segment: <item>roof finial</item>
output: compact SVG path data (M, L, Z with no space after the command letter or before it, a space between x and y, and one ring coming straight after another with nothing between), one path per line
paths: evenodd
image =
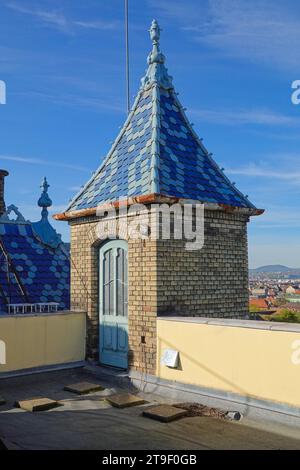
M148 57L148 61L149 67L146 75L142 80L142 86L145 87L154 83L167 89L173 88L172 81L172 77L168 76L167 70L164 65L165 61L165 57L160 50L160 44L159 42L161 29L156 19L154 19L149 30L152 43L152 50Z
M152 22L150 29L150 35L152 42L153 45L159 45L159 42L161 29L156 19L153 19Z
M48 212L47 208L51 206L52 206L52 201L49 196L48 191L49 185L45 176L40 187L43 189L42 193L38 201L38 206L43 208L42 209L42 219L47 219L48 217Z
M160 51L160 46L159 42L161 29L156 20L154 19L152 22L150 30L150 36L152 43L153 46L152 51L148 57L148 64L159 63L163 64L165 62L165 58L164 56Z

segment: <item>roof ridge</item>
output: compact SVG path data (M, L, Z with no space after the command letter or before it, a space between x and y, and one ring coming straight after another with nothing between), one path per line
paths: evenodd
M152 111L152 137L151 152L150 175L150 193L160 193L159 174L160 145L159 139L160 140L161 115L160 110L160 92L158 84L154 83L152 87L152 104L153 102Z

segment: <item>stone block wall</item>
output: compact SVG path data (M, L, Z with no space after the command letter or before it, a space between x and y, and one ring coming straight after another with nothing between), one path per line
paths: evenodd
M185 240L157 240L157 279L158 301L158 314L175 314L189 316L200 316L230 318L243 318L247 314L249 298L248 291L248 256L247 233L247 216L217 211L205 211L204 236L204 245L201 250L189 251L185 250Z

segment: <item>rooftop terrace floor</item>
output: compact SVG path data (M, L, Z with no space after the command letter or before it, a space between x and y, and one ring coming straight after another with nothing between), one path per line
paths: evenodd
M300 449L300 431L295 429L267 423L260 425L245 419L238 423L223 421L214 418L200 417L186 418L166 424L151 420L141 416L143 409L150 404L171 402L154 395L145 395L135 390L135 392L147 399L149 404L123 409L113 408L104 398L111 393L128 390L127 386L116 377L96 372L91 367L57 371L4 379L0 379L0 395L6 399L6 404L0 407L0 437L8 449L54 450L65 449L69 450L82 449L106 450L123 449L143 449L150 450L177 449ZM59 400L64 405L48 411L31 413L14 407L14 401L41 396ZM97 382L106 387L106 390L79 397L63 390L63 386L82 381Z

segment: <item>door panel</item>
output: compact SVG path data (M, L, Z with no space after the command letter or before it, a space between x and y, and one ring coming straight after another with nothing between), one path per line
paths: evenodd
M103 348L106 350L114 350L113 325L105 324L105 328L103 331Z
M123 351L127 351L128 349L128 337L127 332L124 328L120 327L119 327L117 331L117 338L118 342L117 346L118 350Z
M127 245L126 241L114 240L106 243L100 248L99 255L99 303L100 343L99 347L101 363L122 368L127 368L128 342L128 307L127 303L128 293L128 286L127 282L128 276Z

